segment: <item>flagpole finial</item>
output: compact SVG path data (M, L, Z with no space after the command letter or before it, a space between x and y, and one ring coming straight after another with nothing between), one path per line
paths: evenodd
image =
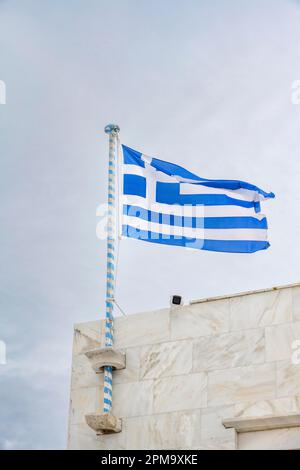
M105 133L110 134L118 134L120 131L120 129L118 125L114 124L108 124L105 128L105 130L104 128Z

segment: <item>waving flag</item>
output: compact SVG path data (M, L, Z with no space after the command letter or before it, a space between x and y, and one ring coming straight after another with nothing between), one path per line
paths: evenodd
M242 181L232 180L213 180L202 178L177 165L154 158L149 157L137 151L123 145L123 153L122 174L123 184L120 201L122 214L121 219L123 236L156 243L222 252L250 253L270 247L267 238L267 221L265 215L261 214L260 202L270 198L274 198L274 194L265 192L256 186Z

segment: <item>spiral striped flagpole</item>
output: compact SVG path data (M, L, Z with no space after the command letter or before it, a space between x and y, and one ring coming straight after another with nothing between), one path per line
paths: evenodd
M116 145L118 134L120 130L118 126L114 124L110 124L105 127L105 131L109 136L109 157L108 180L108 210L107 233L107 269L106 292L106 312L105 335L105 347L113 347L113 311L115 291L115 255L116 233L116 161L115 157L116 151ZM107 365L104 369L104 385L103 408L103 413L110 413L112 406L112 367Z

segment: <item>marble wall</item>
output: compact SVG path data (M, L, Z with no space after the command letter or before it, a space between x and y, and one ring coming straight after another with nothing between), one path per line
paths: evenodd
M243 417L256 417L268 415L300 412L300 365L292 362L294 340L300 340L300 286L292 286L269 291L206 301L175 308L117 318L115 322L115 347L126 353L126 369L114 372L113 383L113 414L122 418L122 433L97 437L85 422L85 414L102 410L103 375L94 373L84 351L103 344L103 322L97 321L75 325L74 338L68 448L73 449L227 449L244 448L256 446L253 432L237 436L234 429L225 429L221 422L226 418ZM295 431L277 430L273 438L285 434L287 441L291 435L290 446L294 447L300 432ZM272 438L264 438L265 442L272 442ZM246 439L246 434L253 437L250 441Z

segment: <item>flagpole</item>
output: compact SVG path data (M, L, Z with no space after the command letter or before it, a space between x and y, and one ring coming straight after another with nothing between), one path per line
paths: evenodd
M113 334L113 311L115 292L115 262L116 240L117 239L116 230L116 149L117 140L120 129L118 125L112 124L108 124L105 128L105 133L109 135L109 155L108 178L108 210L107 233L107 265L106 288L106 308L105 331L105 347L112 348L114 339ZM104 381L103 410L104 413L110 413L112 406L112 366L104 366Z

